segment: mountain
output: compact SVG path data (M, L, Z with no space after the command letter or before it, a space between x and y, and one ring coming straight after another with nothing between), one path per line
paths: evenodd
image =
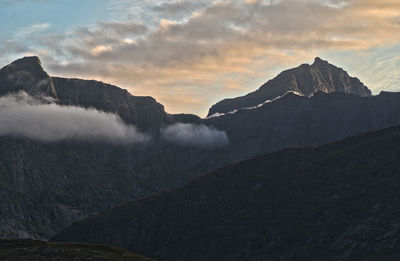
M164 106L160 104L152 97L141 97L131 95L128 91L112 85L97 81L90 80L71 79L52 77L52 79L60 104L65 105L73 105L88 108L95 108L98 110L117 114L127 123L136 125L140 130L157 133L167 122L169 117L165 111Z
M9 93L23 91L32 96L37 98L52 97L56 103L63 105L72 105L87 108L94 108L101 111L109 112L118 114L126 123L135 124L140 130L154 132L156 133L171 119L164 110L164 107L151 97L132 96L128 91L112 85L97 81L90 80L70 79L55 77L50 77L44 70L38 57L32 57L24 57L0 69L0 96Z
M319 91L311 97L301 96L291 93L273 101L266 103L260 107L249 109L241 109L234 113L229 113L216 117L211 117L204 120L204 123L226 132L230 140L230 144L226 149L231 161L235 162L253 157L260 154L290 147L303 147L320 145L368 131L380 129L400 124L400 93L381 92L378 96L362 97L345 93L333 93L329 94Z
M348 138L342 141L314 148L288 149L261 156L216 170L191 182L184 187L107 211L74 224L55 236L52 240L111 244L126 248L160 260L188 261L205 260L233 261L256 260L398 260L400 256L400 234L399 225L400 203L398 196L400 185L400 145L400 126Z
M162 142L145 145L126 145L110 144L99 141L75 141L43 142L7 136L0 137L0 196L4 199L0 203L0 236L8 238L27 238L47 239L64 227L89 215L167 190L182 186L194 178L213 169L238 162L265 153L285 148L315 146L330 142L361 133L400 124L400 94L384 92L377 96L361 97L343 93L327 94L320 92L309 98L290 94L258 108L249 110L241 110L235 113L204 120L202 123L226 132L229 138L229 145L217 148L210 148L187 146Z
M100 140L63 140L55 142L46 142L10 135L0 137L0 198L0 238L25 238L48 239L64 227L76 221L110 208L182 186L198 176L222 166L230 165L261 154L285 148L315 146L361 133L400 124L400 94L384 92L377 96L365 97L349 94L316 92L313 97L301 96L289 93L257 107L244 109L203 120L194 115L180 114L168 114L153 98L133 96L125 90L100 82L52 77L45 73L38 58L28 57L17 61L0 70L0 96L11 92L24 91L47 102L97 109L118 114L126 124L134 124L142 131L153 137L152 142L144 144L114 144ZM164 128L179 122L174 130L186 139L202 139L217 131L228 136L229 143L223 146L214 147L190 143L184 144L167 141L162 135ZM52 83L38 88L30 88L39 82ZM27 81L14 75L30 75ZM201 130L200 134L192 133L195 128Z
M268 100L272 100L289 92L295 92L305 96L310 96L319 91L327 93L340 92L353 94L363 97L371 95L371 91L361 82L356 78L350 77L347 72L317 57L312 65L307 64L303 64L296 68L284 71L274 78L263 85L256 91L241 97L230 99L226 99L212 106L209 111L208 116L221 113L225 113L237 110L242 108L253 107L263 103Z
M25 261L51 261L56 260L60 261L75 260L77 261L82 260L121 261L151 261L151 259L134 254L126 250L114 247L99 245L78 244L66 243L52 243L30 240L0 240L0 260Z
M48 142L33 141L25 138L6 137L0 137L0 197L4 200L0 201L0 238L27 238L46 239L62 228L93 213L149 195L157 191L156 185L149 187L152 183L151 177L145 169L137 169L136 164L142 162L153 155L141 146L126 146L97 142L70 141ZM162 179L161 174L157 178Z

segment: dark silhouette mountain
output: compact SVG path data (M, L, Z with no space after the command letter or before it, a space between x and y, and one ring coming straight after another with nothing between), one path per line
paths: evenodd
M43 71L37 58L25 58L1 69L0 86L1 95L22 90L37 97L48 95L58 104L90 107L118 114L125 122L137 125L139 129L153 135L153 142L144 145L132 144L117 145L98 141L65 140L57 142L42 142L20 137L0 136L0 232L0 237L48 239L62 228L89 215L148 196L184 185L194 178L216 168L235 163L263 153L290 147L316 146L363 132L392 126L400 124L400 93L382 93L378 96L366 97L343 93L317 93L312 97L301 97L291 93L257 108L240 110L217 117L202 119L194 115L176 114L167 114L161 105L151 98L133 96L125 90L101 82L50 77ZM162 128L174 123L199 124L213 126L227 133L229 144L221 147L205 147L185 146L164 141L159 135ZM39 82L48 82L37 89L29 87ZM31 75L20 79L14 75Z
M67 243L52 243L30 240L0 240L0 260L19 261L67 261L74 260L78 261L80 260L117 261L151 261L151 259L134 254L126 250L115 247L100 245L79 244Z
M339 92L354 94L362 97L371 95L371 91L361 82L356 78L350 77L347 72L317 57L312 65L304 64L296 68L284 71L275 78L262 85L258 90L241 97L230 99L226 99L212 106L209 111L208 116L218 113L224 113L229 112L243 108L256 106L265 102L286 94L288 92L296 92L305 96L310 96L319 91L328 93Z
M400 126L361 135L316 148L290 149L264 155L214 171L191 182L184 187L92 216L65 229L52 239L58 241L86 242L117 245L160 260L186 261L219 260L247 260L398 260L400 256L400 214L400 203L398 196L400 185Z

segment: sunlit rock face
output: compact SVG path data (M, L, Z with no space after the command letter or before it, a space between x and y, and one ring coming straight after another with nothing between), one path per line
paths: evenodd
M310 96L319 91L327 93L340 92L358 95L363 97L371 95L371 92L358 78L350 77L346 71L327 62L317 57L312 65L304 64L296 68L284 71L275 78L267 82L256 91L241 97L230 99L226 99L216 104L210 108L208 116L218 113L225 113L243 108L256 106L268 100L272 100L289 92L295 92L305 96Z

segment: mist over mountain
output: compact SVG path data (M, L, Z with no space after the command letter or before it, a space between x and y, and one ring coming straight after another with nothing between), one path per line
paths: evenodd
M94 108L98 110L117 114L125 123L135 125L139 130L147 132L156 133L166 124L174 122L174 118L166 113L163 106L151 97L133 96L128 91L115 86L92 80L68 79L56 77L52 77L57 94L59 103L63 105L70 105L88 108Z
M165 128L161 130L162 138L168 142L176 143L185 146L215 147L220 147L228 144L229 142L228 138L226 133L205 125L192 124L188 123L179 123L170 125Z
M1 95L23 91L35 98L50 97L55 99L55 102L61 105L71 105L86 108L93 108L101 111L113 113L119 115L126 123L136 125L140 130L147 131L157 132L168 120L163 106L150 97L145 97L133 96L126 91L115 86L96 81L92 81L75 79L68 79L56 77L50 77L44 70L38 57L24 57L0 69L0 93Z
M0 135L25 137L36 140L45 141L55 141L67 139L88 140L101 140L107 142L122 143L126 144L140 142L148 142L152 139L149 135L139 132L134 125L128 125L122 122L121 118L117 115L96 110L92 108L88 109L74 106L62 106L55 103L44 103L39 100L23 92L19 92L0 97ZM45 99L49 97L41 97L41 99Z
M0 194L4 200L0 204L0 237L47 239L71 223L104 210L182 186L204 173L265 153L287 148L316 146L368 131L400 125L400 94L384 92L377 96L370 96L367 89L354 83L346 86L354 91L354 85L365 91L353 94L325 89L320 91L316 85L311 85L310 93L288 92L292 85L281 84L282 95L230 112L203 119L191 114L167 114L164 107L151 97L139 97L115 86L96 81L51 77L43 69L38 57L27 57L16 61L0 70L1 96L0 118L5 124L1 125L0 150ZM347 82L340 68L337 72L328 63L321 61L320 72L325 65L330 71L331 81L337 89L338 83ZM298 70L296 79L308 78L310 70ZM18 98L21 92L27 95Z

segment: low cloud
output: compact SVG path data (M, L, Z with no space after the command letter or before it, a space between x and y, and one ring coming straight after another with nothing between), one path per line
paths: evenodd
M220 147L228 144L228 137L226 132L217 130L217 129L203 125L178 123L169 126L162 130L162 138L169 142L174 143L185 146L192 146L210 148Z
M11 136L24 137L36 140L45 141L55 141L68 139L87 140L98 140L116 143L129 143L146 142L150 140L149 136L138 131L135 126L124 124L118 115L99 111L92 109L88 109L72 106L61 106L54 103L44 103L30 96L23 92L19 93L0 97L0 136Z

